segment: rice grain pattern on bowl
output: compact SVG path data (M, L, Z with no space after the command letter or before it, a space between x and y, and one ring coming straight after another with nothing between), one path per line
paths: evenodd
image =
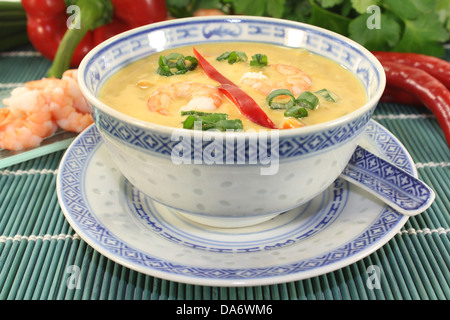
M385 77L382 66L370 52L351 40L327 30L301 23L262 17L230 16L179 19L153 24L128 31L103 42L86 55L79 67L79 81L82 92L91 106L95 123L113 160L126 179L142 192L161 203L176 209L183 216L199 223L217 227L241 227L264 222L282 213L305 203L328 188L339 175L352 155L385 87ZM367 102L357 110L337 119L314 125L288 130L270 130L258 132L216 132L180 129L153 124L125 115L100 101L98 94L105 82L119 70L133 62L167 49L212 42L231 42L259 42L304 49L333 60L355 74L366 90Z

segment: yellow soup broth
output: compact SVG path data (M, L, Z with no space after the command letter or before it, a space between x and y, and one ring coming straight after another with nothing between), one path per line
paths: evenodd
M272 67L276 64L298 68L299 74L289 75L301 80L306 75L311 81L308 90L313 93L325 88L336 97L336 102L329 101L318 94L319 106L313 110L308 110L308 116L293 120L301 126L311 125L335 119L351 112L365 104L367 99L365 91L360 81L348 70L328 59L303 49L289 48L267 44L249 43L213 43L194 46L198 52L204 56L220 73L237 85L255 100L277 127L282 129L289 118L284 115L285 110L276 110L269 107L266 101L266 96L252 86L240 81L245 73L260 73L271 82L264 82L264 86L287 83L290 78ZM181 97L174 98L169 107L165 109L165 114L148 110L147 101L152 93L160 87L169 84L179 85L184 82L207 84L218 88L219 83L208 78L200 66L182 75L164 76L157 74L158 62L161 55L166 56L173 52L194 57L193 46L189 46L166 51L144 58L129 65L120 70L107 81L99 93L99 99L108 105L129 116L149 122L172 127L181 128L186 116L182 116L180 109L190 101ZM200 110L206 112L218 112L228 114L228 119L241 119L244 130L264 128L248 120L232 102L224 96L222 102L216 110ZM247 56L249 60L230 64L227 60L217 61L217 57L227 51L243 51ZM250 66L251 57L256 54L265 54L268 59L268 65L263 67Z

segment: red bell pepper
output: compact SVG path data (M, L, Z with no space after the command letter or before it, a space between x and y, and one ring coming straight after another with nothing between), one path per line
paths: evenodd
M27 14L27 30L30 41L37 51L41 52L43 56L54 61L47 75L49 77L60 77L64 71L71 67L77 67L85 55L94 47L105 40L121 32L150 23L164 20L167 14L165 0L23 0L22 4ZM74 28L68 28L68 20L76 11L67 11L68 5L76 5L79 10L80 16L79 24Z
M194 47L193 49L194 53L198 61L199 65L205 72L207 76L221 84L219 88L225 95L233 101L233 102L248 119L257 124L272 129L277 129L276 125L272 121L264 112L260 107L253 99L230 80L225 77L212 66Z

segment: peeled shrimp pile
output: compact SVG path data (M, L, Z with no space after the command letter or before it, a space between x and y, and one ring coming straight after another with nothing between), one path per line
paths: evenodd
M10 97L3 100L6 107L0 109L0 149L19 150L39 145L43 139L53 134L59 128L69 131L80 132L94 122L86 102L80 91L77 81L77 69L65 71L61 79L49 78L27 82L24 86L13 89Z

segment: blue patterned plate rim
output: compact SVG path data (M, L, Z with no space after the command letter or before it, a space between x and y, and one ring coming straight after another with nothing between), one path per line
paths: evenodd
M133 248L123 234L115 234L104 225L104 221L92 209L85 193L86 182L81 172L90 165L97 150L102 146L103 142L96 128L94 124L77 137L67 150L58 169L57 184L58 199L65 217L78 235L92 247L111 260L139 272L164 279L197 285L222 286L232 287L243 286L266 285L300 280L328 273L347 266L364 258L380 248L396 235L406 222L408 217L397 213L385 205L381 205L378 216L365 227L361 233L327 252L302 260L265 266L236 268L227 266L204 267L188 261L180 263L172 261L160 256L153 256L137 248ZM403 145L386 128L371 119L364 133L367 148L416 176L418 176L412 159ZM99 230L107 236L107 240L98 236ZM243 257L241 253L235 258ZM204 252L205 257L210 253ZM70 180L70 187L66 182ZM274 252L267 252L268 256ZM326 227L323 232L328 232Z

